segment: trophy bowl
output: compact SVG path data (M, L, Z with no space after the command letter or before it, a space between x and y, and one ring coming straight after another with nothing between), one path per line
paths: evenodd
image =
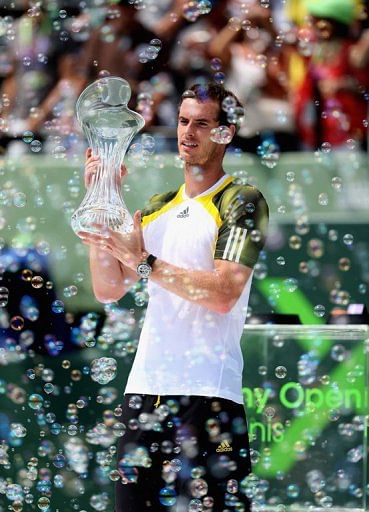
M123 160L130 143L138 131L143 128L145 121L141 115L131 110L127 106L131 96L131 90L128 82L120 77L108 76L97 80L85 88L78 98L76 105L76 115L91 148L93 156L99 156L100 160L97 171L93 176L83 201L71 217L71 226L75 233L82 231L96 233L101 231L101 226L110 228L116 231L129 232L133 225L133 220L123 200L120 184L120 171Z

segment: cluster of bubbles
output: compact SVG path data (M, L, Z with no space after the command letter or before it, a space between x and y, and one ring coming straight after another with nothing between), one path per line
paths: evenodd
M280 156L280 149L277 143L269 140L265 140L259 145L257 149L257 153L260 157L261 163L270 169L272 169L278 164Z
M147 133L143 133L138 142L134 142L130 147L127 153L127 161L134 169L137 168L146 167L155 152L156 146L155 138Z
M236 98L232 96L227 96L222 102L221 109L227 113L227 119L228 123L232 124L238 127L242 122L244 118L244 108L237 104Z
M232 141L233 136L232 132L230 128L226 126L220 126L212 129L210 133L210 140L218 144L228 144Z
M222 60L219 58L213 58L211 61L211 68L213 72L214 70L213 78L215 82L219 84L223 84L225 80L225 74L222 70L222 65L223 67Z
M91 376L92 380L101 384L106 384L112 381L116 377L117 373L117 364L114 358L101 357L92 361L91 366Z
M149 92L142 92L138 95L137 100L137 110L143 117L147 123L151 121L153 116L153 103L152 94Z
M160 39L154 38L156 39L152 39L148 45L140 45L137 50L139 61L139 62L144 63L155 60L157 58L162 47L162 43Z
M199 16L209 14L212 8L212 2L209 0L185 0L183 7L183 16L187 21L191 22L195 22L199 17Z

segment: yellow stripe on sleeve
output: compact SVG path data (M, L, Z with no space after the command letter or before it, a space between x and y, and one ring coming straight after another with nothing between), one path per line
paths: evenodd
M143 228L147 226L148 224L156 219L161 215L173 208L175 207L182 202L183 202L183 198L182 191L184 187L184 183L179 189L177 193L174 198L157 210L152 213L148 215L143 217L141 224Z

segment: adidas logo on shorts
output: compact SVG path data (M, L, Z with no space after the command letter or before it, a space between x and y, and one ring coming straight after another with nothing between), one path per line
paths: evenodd
M189 207L186 207L184 210L177 215L177 218L184 218L189 217Z
M225 441L222 441L216 450L216 452L223 452L232 451L233 449L230 445L228 441L227 440L223 440Z

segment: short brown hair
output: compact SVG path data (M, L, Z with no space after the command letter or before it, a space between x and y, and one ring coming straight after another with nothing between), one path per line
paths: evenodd
M234 93L226 89L218 83L211 82L206 84L195 84L183 92L179 104L180 107L184 99L193 98L200 102L202 102L210 100L218 103L219 109L218 120L220 125L230 126L232 124L236 126L236 132L239 129L240 121L236 122L230 122L228 118L229 114L223 107L223 102L225 98L230 97L234 99L236 104L236 107L244 109L241 103Z

